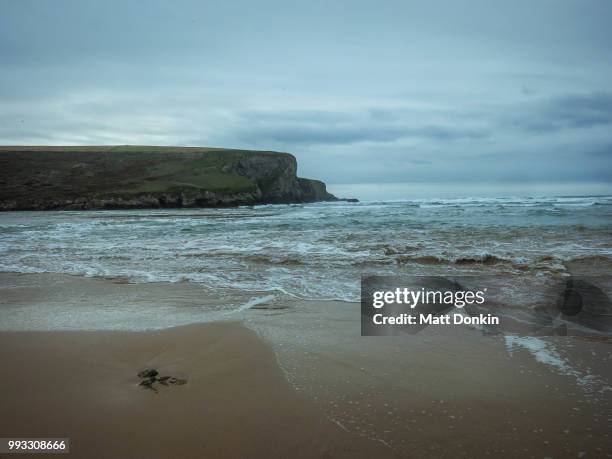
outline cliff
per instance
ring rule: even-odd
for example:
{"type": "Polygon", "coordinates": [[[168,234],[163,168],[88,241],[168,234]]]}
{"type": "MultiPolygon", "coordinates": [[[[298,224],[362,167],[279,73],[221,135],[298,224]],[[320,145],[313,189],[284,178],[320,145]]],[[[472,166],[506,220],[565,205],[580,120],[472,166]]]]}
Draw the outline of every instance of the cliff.
{"type": "Polygon", "coordinates": [[[321,201],[336,201],[336,197],[327,192],[324,182],[297,177],[297,160],[288,153],[210,148],[127,146],[111,147],[0,147],[0,210],[60,210],[183,207],[215,207],[272,203],[297,203],[321,201]]]}

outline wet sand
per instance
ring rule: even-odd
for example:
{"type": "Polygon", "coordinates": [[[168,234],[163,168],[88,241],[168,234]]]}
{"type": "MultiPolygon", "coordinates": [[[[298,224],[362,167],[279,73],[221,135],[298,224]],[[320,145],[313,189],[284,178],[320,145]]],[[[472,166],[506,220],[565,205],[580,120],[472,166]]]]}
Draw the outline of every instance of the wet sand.
{"type": "Polygon", "coordinates": [[[571,337],[549,338],[546,342],[554,344],[549,351],[551,356],[572,367],[561,369],[539,361],[523,347],[516,345],[511,352],[503,338],[483,335],[466,327],[430,327],[415,336],[375,337],[359,337],[359,316],[350,314],[351,305],[339,305],[332,302],[298,302],[289,310],[269,313],[267,317],[252,310],[244,320],[273,345],[288,378],[301,393],[306,394],[331,417],[342,423],[347,430],[384,441],[401,457],[466,458],[545,458],[608,457],[612,457],[612,390],[612,344],[608,341],[591,342],[571,337]],[[578,379],[583,372],[593,378],[578,379]]]}
{"type": "MultiPolygon", "coordinates": [[[[540,458],[611,457],[612,393],[607,389],[612,381],[610,342],[566,337],[550,338],[559,359],[572,364],[575,374],[539,361],[521,345],[510,350],[503,338],[486,336],[466,327],[430,327],[416,336],[366,337],[359,336],[359,305],[334,302],[292,301],[257,306],[226,317],[233,321],[189,325],[150,331],[0,331],[0,364],[4,372],[0,397],[0,437],[71,437],[71,457],[430,457],[434,458],[527,457],[540,458]],[[138,386],[137,371],[152,367],[162,374],[188,379],[186,385],[160,387],[158,394],[138,386]],[[581,380],[580,372],[589,370],[593,378],[581,380]]],[[[9,317],[31,317],[33,328],[39,328],[52,317],[43,313],[48,305],[55,314],[73,314],[84,323],[90,319],[91,308],[105,311],[104,320],[91,322],[124,328],[124,323],[112,323],[117,307],[133,309],[146,325],[146,313],[171,315],[182,310],[168,308],[168,304],[191,311],[200,304],[210,304],[215,312],[229,299],[214,296],[191,284],[126,284],[116,280],[88,279],[68,276],[0,274],[0,308],[10,313],[0,325],[25,323],[9,317]],[[67,302],[68,310],[57,306],[67,302]]],[[[79,322],[73,316],[56,322],[72,327],[79,322]]]]}
{"type": "Polygon", "coordinates": [[[345,431],[327,418],[315,405],[298,396],[284,378],[276,363],[273,351],[251,331],[236,323],[219,323],[179,327],[162,331],[134,332],[0,332],[0,362],[3,378],[0,400],[0,431],[3,437],[71,437],[71,457],[87,458],[106,457],[136,458],[247,457],[392,457],[390,450],[382,444],[345,431]],[[160,386],[157,393],[139,386],[138,370],[155,367],[160,373],[187,379],[187,384],[179,386],[160,386]]]}

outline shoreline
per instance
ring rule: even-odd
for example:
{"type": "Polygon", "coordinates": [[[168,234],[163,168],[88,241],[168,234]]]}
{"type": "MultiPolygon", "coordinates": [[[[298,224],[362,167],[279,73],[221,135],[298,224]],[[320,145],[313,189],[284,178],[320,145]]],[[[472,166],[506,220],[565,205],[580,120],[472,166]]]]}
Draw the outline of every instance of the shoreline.
{"type": "Polygon", "coordinates": [[[485,336],[467,327],[433,326],[414,337],[360,337],[358,304],[303,300],[262,305],[227,315],[228,298],[190,284],[127,284],[79,276],[0,273],[0,284],[4,322],[21,314],[34,326],[52,318],[65,326],[95,319],[102,325],[120,327],[123,320],[140,320],[143,325],[152,316],[169,320],[169,328],[138,331],[0,331],[0,364],[10,376],[0,396],[0,411],[17,414],[0,420],[2,436],[72,437],[71,452],[75,457],[200,457],[204,455],[238,457],[486,457],[575,457],[583,451],[594,457],[605,457],[610,439],[608,415],[612,406],[609,342],[590,342],[566,336],[539,342],[555,347],[528,349],[533,343],[485,336]],[[163,375],[187,379],[187,385],[160,387],[158,394],[138,386],[137,372],[154,367],[163,375]],[[209,323],[175,326],[170,323],[192,319],[203,307],[225,319],[209,323]],[[565,371],[537,358],[550,355],[571,368],[565,371]],[[599,381],[577,377],[586,368],[603,379],[599,381]]]}

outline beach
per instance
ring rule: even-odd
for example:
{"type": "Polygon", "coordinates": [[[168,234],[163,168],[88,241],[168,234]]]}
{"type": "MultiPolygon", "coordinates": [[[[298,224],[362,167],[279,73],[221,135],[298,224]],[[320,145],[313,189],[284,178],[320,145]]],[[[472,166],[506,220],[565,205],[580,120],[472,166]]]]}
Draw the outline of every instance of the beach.
{"type": "Polygon", "coordinates": [[[612,1],[296,1],[272,1],[0,0],[0,458],[59,456],[90,459],[612,459],[612,52],[612,1]]]}
{"type": "MultiPolygon", "coordinates": [[[[569,457],[606,457],[610,452],[610,356],[608,340],[586,340],[575,337],[548,338],[551,346],[540,349],[540,354],[529,352],[528,342],[509,343],[502,338],[485,336],[469,327],[430,327],[416,336],[360,337],[358,304],[329,301],[293,301],[283,305],[259,303],[221,320],[167,328],[133,331],[102,330],[10,331],[6,325],[0,335],[0,364],[5,375],[0,399],[1,427],[4,437],[70,437],[72,457],[569,457]],[[140,386],[139,372],[148,368],[188,381],[183,385],[156,385],[157,392],[140,386]],[[572,372],[546,361],[546,355],[574,365],[572,372]],[[593,378],[581,379],[580,366],[588,367],[593,378]]],[[[165,291],[176,300],[176,307],[193,308],[195,304],[214,304],[224,300],[189,283],[130,284],[119,280],[60,275],[1,273],[0,284],[2,312],[27,313],[34,323],[46,307],[62,301],[76,316],[94,306],[107,313],[122,298],[121,308],[149,310],[153,314],[165,305],[156,294],[165,291]]]]}
{"type": "Polygon", "coordinates": [[[345,431],[297,394],[286,381],[271,349],[253,332],[236,322],[210,323],[146,332],[0,332],[0,357],[4,378],[0,400],[0,411],[11,416],[2,416],[0,430],[5,437],[70,437],[72,457],[267,457],[389,457],[391,452],[384,445],[345,431]],[[139,386],[138,372],[151,366],[161,373],[186,379],[188,383],[178,386],[158,386],[157,393],[139,386]]]}

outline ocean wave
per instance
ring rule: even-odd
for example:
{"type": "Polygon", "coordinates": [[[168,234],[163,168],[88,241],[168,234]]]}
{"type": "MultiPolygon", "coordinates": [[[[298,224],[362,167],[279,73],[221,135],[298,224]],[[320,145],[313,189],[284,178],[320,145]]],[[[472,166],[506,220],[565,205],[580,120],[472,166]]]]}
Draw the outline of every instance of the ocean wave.
{"type": "Polygon", "coordinates": [[[454,263],[450,260],[446,259],[436,256],[431,255],[415,256],[401,255],[395,258],[397,264],[401,264],[412,263],[428,265],[445,264],[451,264],[454,263]]]}
{"type": "Polygon", "coordinates": [[[352,204],[330,203],[266,207],[181,212],[160,210],[131,211],[127,214],[86,212],[9,213],[0,215],[0,270],[20,272],[50,272],[94,276],[124,276],[131,282],[176,282],[186,280],[211,286],[248,290],[279,289],[302,298],[354,298],[363,272],[390,275],[411,272],[424,273],[440,271],[492,273],[525,271],[548,274],[569,271],[595,273],[612,271],[612,216],[608,207],[585,205],[591,202],[612,202],[607,198],[516,198],[501,198],[449,200],[444,199],[352,204]],[[548,210],[566,204],[560,212],[548,210]],[[530,210],[539,211],[549,209],[535,216],[530,210]]]}
{"type": "Polygon", "coordinates": [[[378,266],[391,265],[395,262],[393,260],[389,259],[369,258],[371,259],[362,259],[350,262],[353,267],[369,267],[378,266]]]}
{"type": "Polygon", "coordinates": [[[279,257],[270,255],[265,255],[260,254],[256,255],[249,255],[242,258],[245,260],[253,263],[260,264],[283,265],[292,266],[296,266],[303,265],[306,263],[301,259],[296,257],[288,256],[283,256],[279,257]]]}
{"type": "Polygon", "coordinates": [[[421,248],[423,246],[413,246],[407,245],[396,247],[389,245],[383,245],[382,247],[384,255],[389,256],[408,253],[413,252],[421,248]]]}
{"type": "Polygon", "coordinates": [[[603,268],[607,269],[612,270],[612,257],[606,255],[600,254],[595,254],[593,255],[587,255],[575,257],[567,260],[563,263],[565,267],[569,270],[573,270],[579,268],[594,268],[599,270],[603,268]]]}
{"type": "Polygon", "coordinates": [[[474,257],[464,257],[458,258],[453,262],[458,265],[472,265],[476,264],[491,265],[502,263],[506,263],[515,264],[511,261],[494,255],[488,254],[478,256],[474,257]]]}
{"type": "Polygon", "coordinates": [[[498,264],[509,264],[518,265],[520,263],[490,254],[482,254],[484,255],[467,256],[463,256],[455,258],[447,258],[436,255],[398,255],[395,259],[398,264],[414,263],[418,264],[431,265],[484,265],[488,266],[498,264]]]}

